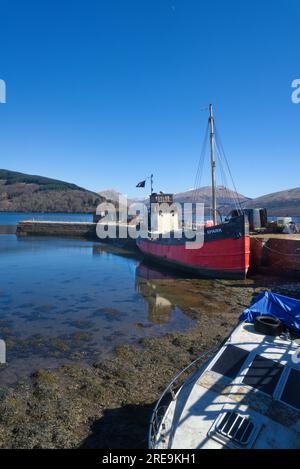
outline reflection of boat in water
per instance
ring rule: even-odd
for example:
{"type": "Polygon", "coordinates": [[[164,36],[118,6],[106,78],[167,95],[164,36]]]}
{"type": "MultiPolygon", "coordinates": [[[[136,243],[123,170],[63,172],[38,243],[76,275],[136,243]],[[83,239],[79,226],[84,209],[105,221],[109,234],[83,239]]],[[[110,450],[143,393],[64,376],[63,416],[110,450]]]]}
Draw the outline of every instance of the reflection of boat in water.
{"type": "MultiPolygon", "coordinates": [[[[198,275],[215,278],[245,278],[249,267],[250,253],[250,244],[248,220],[241,208],[237,197],[235,201],[238,215],[225,222],[217,223],[217,211],[215,169],[215,139],[214,120],[212,112],[212,106],[210,106],[210,115],[209,119],[210,133],[212,186],[212,214],[213,220],[205,226],[195,228],[195,238],[197,229],[204,233],[204,243],[193,249],[187,247],[187,243],[191,239],[185,239],[181,232],[176,235],[176,228],[178,224],[175,211],[165,214],[163,210],[159,210],[156,224],[151,213],[151,231],[147,239],[142,237],[137,239],[137,245],[142,252],[154,260],[198,275]],[[172,236],[163,238],[164,218],[170,221],[172,236]]],[[[220,162],[223,153],[221,145],[217,142],[216,148],[220,162]]],[[[149,201],[154,203],[159,196],[163,200],[164,195],[152,194],[149,201]]],[[[171,198],[170,194],[164,197],[171,198]]],[[[167,233],[171,229],[166,229],[167,233]]],[[[166,203],[169,201],[161,200],[166,203]]]]}
{"type": "Polygon", "coordinates": [[[173,309],[172,303],[157,289],[157,285],[154,280],[160,280],[166,278],[170,278],[172,277],[167,277],[162,273],[143,264],[140,264],[136,269],[136,290],[143,295],[148,304],[148,316],[149,322],[156,324],[164,324],[170,322],[173,309]]]}
{"type": "Polygon", "coordinates": [[[173,272],[165,267],[161,266],[154,265],[148,262],[143,261],[138,265],[136,269],[136,273],[137,277],[148,280],[163,280],[167,279],[169,280],[178,278],[182,278],[178,275],[178,272],[173,272]]]}
{"type": "Polygon", "coordinates": [[[156,405],[151,421],[149,444],[151,448],[161,449],[168,448],[178,449],[227,448],[264,448],[268,449],[285,448],[300,448],[300,374],[299,345],[292,337],[292,330],[300,330],[300,301],[277,295],[262,293],[258,299],[242,316],[243,321],[238,325],[229,338],[213,357],[203,365],[203,356],[196,360],[172,381],[156,405]],[[185,377],[184,382],[176,393],[175,389],[176,383],[185,377]],[[195,365],[197,370],[186,379],[186,375],[195,365]]]}
{"type": "Polygon", "coordinates": [[[92,249],[93,255],[97,256],[98,255],[115,255],[131,259],[135,259],[137,260],[141,259],[141,254],[137,251],[131,251],[133,250],[123,248],[123,247],[111,244],[104,243],[100,242],[102,243],[93,244],[92,249]]]}

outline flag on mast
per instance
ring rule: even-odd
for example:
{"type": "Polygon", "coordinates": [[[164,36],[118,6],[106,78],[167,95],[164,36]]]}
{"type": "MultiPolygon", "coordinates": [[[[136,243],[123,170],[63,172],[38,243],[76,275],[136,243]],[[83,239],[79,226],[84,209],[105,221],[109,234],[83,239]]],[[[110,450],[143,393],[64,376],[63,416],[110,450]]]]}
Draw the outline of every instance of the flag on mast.
{"type": "Polygon", "coordinates": [[[144,188],[146,183],[146,180],[144,180],[140,182],[135,186],[138,188],[144,188]]]}

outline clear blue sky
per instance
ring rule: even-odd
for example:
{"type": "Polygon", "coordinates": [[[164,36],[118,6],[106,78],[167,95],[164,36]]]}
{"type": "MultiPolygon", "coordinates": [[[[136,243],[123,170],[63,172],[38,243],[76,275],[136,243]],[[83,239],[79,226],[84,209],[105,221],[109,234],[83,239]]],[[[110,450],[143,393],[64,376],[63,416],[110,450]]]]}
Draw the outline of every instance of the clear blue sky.
{"type": "Polygon", "coordinates": [[[291,81],[300,77],[299,45],[300,41],[300,0],[217,0],[213,2],[198,0],[26,0],[0,0],[1,30],[0,78],[7,83],[7,104],[0,104],[0,167],[67,180],[95,191],[107,188],[114,188],[130,195],[144,195],[147,191],[135,189],[135,184],[153,171],[155,178],[155,189],[175,192],[193,187],[207,116],[201,109],[210,102],[214,103],[217,122],[238,190],[249,197],[300,186],[300,106],[291,103],[291,81]]]}

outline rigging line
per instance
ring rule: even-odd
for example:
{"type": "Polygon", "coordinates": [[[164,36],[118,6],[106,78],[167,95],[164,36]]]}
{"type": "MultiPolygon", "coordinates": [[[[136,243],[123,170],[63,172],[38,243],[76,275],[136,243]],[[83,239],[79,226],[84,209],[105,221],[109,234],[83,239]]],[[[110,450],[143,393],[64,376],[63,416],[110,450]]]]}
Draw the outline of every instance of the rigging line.
{"type": "Polygon", "coordinates": [[[216,143],[216,152],[220,165],[220,170],[221,174],[223,177],[222,179],[224,187],[224,191],[228,194],[228,198],[230,194],[228,186],[229,186],[227,179],[226,173],[224,167],[221,151],[219,146],[216,143]]]}
{"type": "Polygon", "coordinates": [[[218,167],[220,175],[220,178],[222,182],[222,187],[218,187],[219,192],[220,191],[224,201],[222,205],[219,204],[219,208],[224,207],[224,208],[233,202],[236,207],[236,202],[234,199],[232,202],[232,195],[233,195],[232,191],[229,191],[226,173],[222,159],[222,155],[221,154],[220,149],[216,144],[216,151],[217,159],[219,164],[218,167]]]}
{"type": "Polygon", "coordinates": [[[251,235],[251,238],[254,239],[259,242],[263,245],[263,248],[265,248],[272,252],[285,256],[300,256],[300,253],[287,253],[273,249],[266,245],[264,241],[259,238],[255,237],[256,236],[251,235]]]}
{"type": "Polygon", "coordinates": [[[227,169],[228,173],[232,183],[235,194],[233,193],[232,192],[232,197],[233,199],[234,197],[237,208],[241,210],[241,204],[240,197],[237,191],[235,184],[230,168],[224,149],[221,142],[220,143],[220,138],[218,134],[217,144],[221,153],[222,153],[222,159],[224,159],[227,169]]]}
{"type": "Polygon", "coordinates": [[[234,198],[234,194],[229,188],[229,183],[228,183],[226,174],[225,169],[223,166],[225,162],[223,161],[224,159],[222,155],[222,152],[218,140],[217,143],[216,147],[218,152],[218,156],[219,156],[221,166],[224,173],[225,177],[226,184],[225,184],[228,195],[230,199],[234,198]]]}
{"type": "Polygon", "coordinates": [[[232,204],[234,205],[236,209],[240,209],[237,198],[234,196],[234,192],[229,189],[229,185],[227,180],[227,176],[224,168],[223,165],[222,154],[221,156],[220,150],[218,146],[216,146],[217,150],[216,154],[219,162],[221,178],[222,180],[223,187],[222,189],[225,201],[224,205],[225,207],[226,201],[227,198],[227,204],[232,204]]]}
{"type": "Polygon", "coordinates": [[[234,189],[236,193],[237,197],[240,207],[241,209],[241,203],[239,194],[237,191],[235,184],[230,168],[225,152],[219,133],[217,128],[215,129],[216,135],[216,140],[217,140],[223,155],[227,168],[228,172],[232,182],[234,189]]]}
{"type": "Polygon", "coordinates": [[[206,149],[208,138],[208,123],[205,132],[205,136],[201,150],[198,166],[195,183],[195,187],[197,187],[197,185],[196,185],[199,180],[199,176],[201,179],[201,174],[203,166],[206,149]]]}
{"type": "Polygon", "coordinates": [[[219,164],[218,168],[220,173],[220,177],[222,184],[222,186],[218,188],[222,194],[223,200],[226,200],[227,195],[226,186],[226,176],[224,172],[223,167],[220,156],[218,150],[216,151],[217,159],[219,164]]]}
{"type": "MultiPolygon", "coordinates": [[[[221,197],[222,195],[223,199],[223,203],[225,199],[226,201],[226,197],[225,180],[225,176],[221,162],[220,156],[218,150],[216,146],[216,152],[215,152],[217,160],[219,164],[218,166],[217,164],[218,172],[220,173],[220,177],[222,184],[222,186],[217,186],[216,190],[219,191],[221,197]]],[[[219,199],[218,208],[220,209],[220,201],[219,199]]],[[[218,197],[219,198],[220,200],[220,197],[218,197]]]]}
{"type": "MultiPolygon", "coordinates": [[[[230,190],[230,185],[227,180],[227,175],[225,178],[226,180],[226,184],[225,182],[226,187],[226,191],[228,199],[229,202],[233,203],[236,209],[240,209],[241,208],[240,205],[239,200],[236,193],[236,189],[234,187],[234,190],[230,190]]],[[[222,154],[220,153],[221,164],[223,168],[223,166],[224,158],[222,158],[222,154]]],[[[219,146],[218,149],[220,152],[219,146]]],[[[225,173],[225,168],[224,171],[225,173]]]]}
{"type": "Polygon", "coordinates": [[[197,190],[200,184],[200,182],[202,178],[203,168],[204,166],[206,149],[208,141],[208,137],[209,123],[207,123],[204,140],[203,143],[201,150],[198,166],[195,179],[194,186],[193,196],[192,200],[194,203],[196,199],[198,194],[197,195],[197,190]]]}

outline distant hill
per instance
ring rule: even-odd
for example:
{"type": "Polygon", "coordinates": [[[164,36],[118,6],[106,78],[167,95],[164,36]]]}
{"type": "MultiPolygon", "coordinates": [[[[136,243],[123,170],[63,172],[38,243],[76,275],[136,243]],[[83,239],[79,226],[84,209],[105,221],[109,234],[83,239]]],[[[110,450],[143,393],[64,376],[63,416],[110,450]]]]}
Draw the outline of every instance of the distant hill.
{"type": "Polygon", "coordinates": [[[272,216],[300,216],[300,188],[295,188],[287,190],[273,193],[262,196],[251,200],[251,202],[245,204],[245,207],[250,208],[258,207],[263,207],[267,208],[268,214],[272,216]]]}
{"type": "Polygon", "coordinates": [[[96,209],[97,205],[103,201],[103,197],[93,192],[84,189],[74,184],[58,180],[35,175],[30,175],[18,172],[0,169],[0,211],[41,212],[92,213],[96,209]]]}
{"type": "MultiPolygon", "coordinates": [[[[109,201],[113,202],[114,203],[118,203],[119,201],[119,197],[121,196],[125,197],[124,194],[121,193],[113,189],[107,189],[99,192],[97,193],[102,197],[103,197],[109,201]]],[[[138,202],[142,202],[146,199],[138,199],[128,198],[128,204],[130,204],[138,202]]]]}
{"type": "MultiPolygon", "coordinates": [[[[211,186],[206,186],[196,190],[195,188],[187,191],[174,194],[174,202],[187,203],[197,202],[204,203],[207,212],[211,206],[211,186]]],[[[251,199],[243,195],[234,192],[222,186],[218,186],[216,189],[218,208],[222,214],[228,214],[231,209],[235,207],[235,200],[238,198],[242,205],[252,200],[251,199]]],[[[113,189],[108,189],[99,192],[99,194],[107,199],[114,201],[118,201],[120,193],[113,189]]],[[[149,197],[137,199],[128,199],[128,203],[143,202],[149,204],[149,197]]]]}
{"type": "MultiPolygon", "coordinates": [[[[235,205],[234,201],[237,196],[243,208],[266,207],[270,216],[300,216],[300,188],[296,188],[270,194],[253,199],[240,194],[236,194],[232,191],[222,186],[218,186],[216,190],[218,209],[224,215],[228,214],[235,205]]],[[[192,189],[187,191],[174,194],[174,201],[183,203],[200,202],[204,203],[207,210],[211,207],[211,186],[206,186],[198,189],[192,189]]],[[[100,195],[113,201],[117,201],[120,193],[111,188],[107,190],[99,192],[100,195]]],[[[149,197],[142,199],[129,199],[129,202],[142,202],[149,203],[149,197]]]]}
{"type": "Polygon", "coordinates": [[[120,195],[124,195],[119,192],[113,189],[108,189],[98,192],[99,195],[107,199],[115,202],[118,201],[120,195]]]}
{"type": "MultiPolygon", "coordinates": [[[[235,207],[235,200],[238,199],[241,204],[245,204],[247,202],[251,200],[251,199],[241,194],[237,194],[233,191],[223,186],[217,186],[216,191],[217,203],[219,211],[223,214],[228,214],[231,209],[235,207]]],[[[211,206],[211,186],[206,186],[198,189],[193,189],[183,192],[174,194],[174,202],[189,203],[196,202],[204,204],[207,211],[211,206]]]]}

